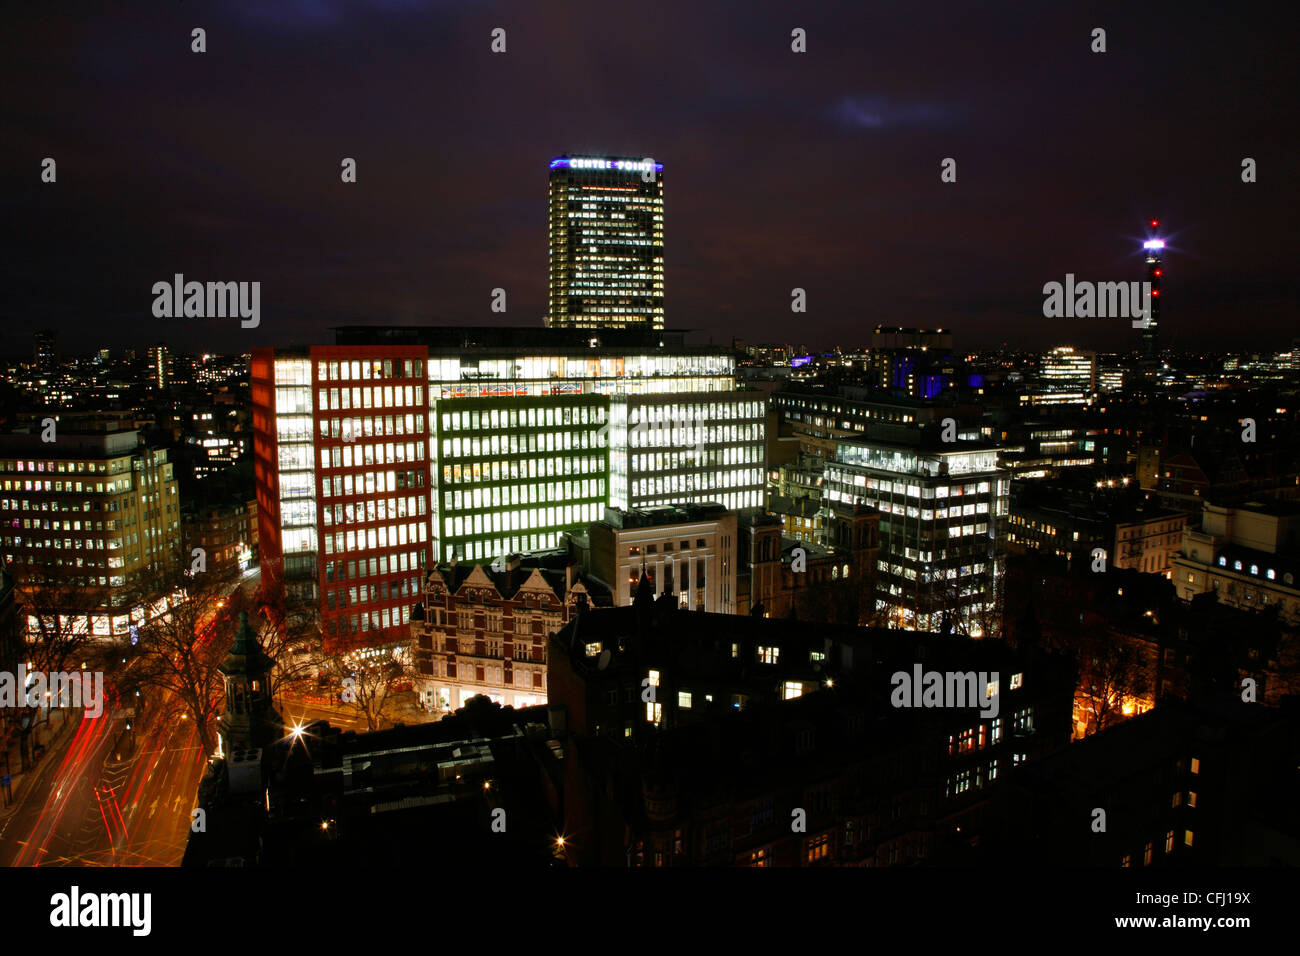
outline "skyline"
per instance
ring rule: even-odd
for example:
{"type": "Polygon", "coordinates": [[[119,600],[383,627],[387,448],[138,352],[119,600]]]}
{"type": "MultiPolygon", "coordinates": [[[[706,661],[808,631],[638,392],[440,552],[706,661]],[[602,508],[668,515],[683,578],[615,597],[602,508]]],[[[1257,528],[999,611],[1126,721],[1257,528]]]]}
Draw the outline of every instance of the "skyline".
{"type": "MultiPolygon", "coordinates": [[[[620,870],[663,870],[662,889],[726,869],[821,870],[857,900],[866,888],[901,932],[978,933],[996,912],[1017,936],[1156,928],[1247,931],[1275,920],[1272,875],[1300,867],[1300,302],[1295,43],[1272,6],[1181,4],[686,3],[533,5],[516,0],[210,0],[107,6],[71,1],[11,14],[1,40],[6,199],[0,300],[0,872],[12,873],[17,934],[87,928],[190,939],[197,925],[308,946],[314,933],[415,912],[412,939],[459,942],[420,917],[442,876],[550,880],[588,869],[610,890],[620,870]],[[273,936],[212,901],[291,905],[273,936]],[[333,879],[324,910],[283,893],[287,870],[333,879]]],[[[790,894],[718,927],[820,926],[790,894]]],[[[553,906],[511,927],[563,934],[553,906]]]]}
{"type": "Polygon", "coordinates": [[[1163,348],[1287,348],[1294,333],[1293,240],[1284,227],[1297,196],[1285,165],[1296,131],[1276,118],[1271,89],[1291,87],[1284,42],[1267,20],[1209,11],[1170,30],[1161,7],[1084,16],[1067,11],[959,12],[940,22],[901,7],[796,11],[760,4],[740,23],[719,10],[689,10],[645,24],[624,14],[542,13],[519,6],[329,2],[267,12],[242,2],[148,14],[85,15],[71,41],[58,27],[21,13],[7,53],[17,75],[4,117],[14,145],[4,156],[15,229],[5,261],[7,296],[0,352],[26,354],[31,327],[55,327],[65,340],[140,348],[161,340],[183,351],[247,351],[258,346],[328,341],[332,326],[350,324],[541,325],[547,308],[547,162],[560,154],[651,156],[674,169],[665,215],[666,329],[692,329],[700,342],[803,340],[816,349],[863,340],[876,325],[951,328],[962,348],[1057,345],[1126,351],[1137,346],[1126,322],[1043,320],[1041,286],[1068,273],[1104,282],[1142,279],[1144,223],[1157,217],[1167,231],[1168,298],[1161,336],[1163,348]],[[264,319],[256,330],[221,320],[154,320],[151,287],[178,272],[199,280],[262,282],[264,319]],[[1094,18],[1107,30],[1107,53],[1088,50],[1094,18]],[[1215,71],[1203,65],[1249,45],[1255,52],[1215,71]],[[207,29],[207,53],[190,52],[190,28],[207,29]],[[790,314],[791,289],[806,289],[808,313],[790,314]],[[1258,182],[1241,182],[1241,157],[1257,160],[1258,182]],[[41,160],[57,159],[57,183],[40,182],[41,160]],[[340,162],[357,159],[357,183],[340,182],[340,162]],[[957,159],[957,182],[940,182],[940,161],[957,159]],[[507,29],[507,52],[491,53],[491,30],[507,29]],[[807,53],[791,52],[792,28],[807,30],[807,53]],[[358,73],[355,49],[385,50],[358,73]],[[505,314],[491,311],[495,287],[509,295],[505,314]],[[549,52],[562,42],[572,55],[557,62],[549,52]]]}

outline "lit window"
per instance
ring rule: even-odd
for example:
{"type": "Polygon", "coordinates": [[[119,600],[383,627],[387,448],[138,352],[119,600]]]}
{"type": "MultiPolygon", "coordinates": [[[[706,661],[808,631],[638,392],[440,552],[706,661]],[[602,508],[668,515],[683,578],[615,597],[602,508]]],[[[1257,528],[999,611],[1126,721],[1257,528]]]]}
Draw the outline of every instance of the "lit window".
{"type": "Polygon", "coordinates": [[[684,709],[690,709],[692,706],[692,696],[690,692],[686,691],[679,691],[678,698],[678,707],[684,709]]]}
{"type": "Polygon", "coordinates": [[[1010,689],[1013,690],[1020,688],[1023,684],[1023,673],[1012,674],[1010,681],[1010,689]]]}
{"type": "Polygon", "coordinates": [[[806,860],[810,863],[825,859],[829,854],[829,834],[824,834],[808,842],[806,860]]]}
{"type": "Polygon", "coordinates": [[[802,682],[798,681],[786,681],[784,684],[784,699],[788,700],[800,697],[802,694],[802,682]]]}
{"type": "Polygon", "coordinates": [[[1190,772],[1193,774],[1199,774],[1199,764],[1200,766],[1199,758],[1193,757],[1191,759],[1191,763],[1190,772]]]}

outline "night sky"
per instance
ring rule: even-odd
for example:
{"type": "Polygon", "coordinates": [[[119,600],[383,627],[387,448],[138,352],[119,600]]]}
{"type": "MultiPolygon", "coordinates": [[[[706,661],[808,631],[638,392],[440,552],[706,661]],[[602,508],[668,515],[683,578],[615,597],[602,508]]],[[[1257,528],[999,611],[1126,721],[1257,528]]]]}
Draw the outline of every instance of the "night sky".
{"type": "Polygon", "coordinates": [[[1135,347],[1137,334],[1124,319],[1043,319],[1042,284],[1065,279],[1141,280],[1145,220],[1159,216],[1168,241],[1161,333],[1166,346],[1269,350],[1288,347],[1297,323],[1296,38],[1284,5],[1176,3],[662,2],[315,0],[180,3],[24,4],[6,11],[3,32],[4,287],[0,352],[30,355],[32,328],[59,328],[65,353],[158,342],[193,351],[332,341],[330,326],[348,323],[541,325],[547,297],[547,161],[561,153],[652,156],[665,164],[667,327],[699,330],[693,341],[792,341],[819,347],[862,344],[876,323],[952,327],[959,345],[1135,347]],[[242,331],[237,319],[154,319],[151,285],[178,272],[198,281],[261,281],[261,328],[242,331]],[[790,289],[807,289],[808,315],[790,314],[790,289]],[[58,183],[40,183],[41,159],[57,159],[58,183]],[[342,158],[358,160],[358,183],[340,182],[342,158]],[[492,288],[507,289],[509,312],[490,312],[492,288]],[[206,28],[208,53],[189,52],[194,26],[206,28]],[[1258,183],[1241,183],[1242,157],[1258,161],[1258,183]],[[1092,28],[1106,28],[1108,53],[1090,52],[1092,28]],[[807,30],[808,53],[790,52],[792,28],[807,30]],[[940,182],[942,158],[957,159],[957,183],[940,182]],[[507,30],[507,53],[490,52],[493,28],[507,30]]]}

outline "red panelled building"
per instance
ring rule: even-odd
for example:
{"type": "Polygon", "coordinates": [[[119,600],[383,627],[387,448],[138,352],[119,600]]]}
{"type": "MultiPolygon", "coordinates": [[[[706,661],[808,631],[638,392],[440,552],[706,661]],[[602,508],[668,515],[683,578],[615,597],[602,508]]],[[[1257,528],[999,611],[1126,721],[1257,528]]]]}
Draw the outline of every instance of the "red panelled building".
{"type": "Polygon", "coordinates": [[[259,512],[259,542],[264,578],[288,598],[319,606],[326,649],[394,644],[408,640],[410,610],[418,598],[422,567],[427,563],[431,525],[428,437],[428,395],[424,346],[363,346],[351,345],[292,350],[254,349],[251,366],[255,480],[259,512]]]}

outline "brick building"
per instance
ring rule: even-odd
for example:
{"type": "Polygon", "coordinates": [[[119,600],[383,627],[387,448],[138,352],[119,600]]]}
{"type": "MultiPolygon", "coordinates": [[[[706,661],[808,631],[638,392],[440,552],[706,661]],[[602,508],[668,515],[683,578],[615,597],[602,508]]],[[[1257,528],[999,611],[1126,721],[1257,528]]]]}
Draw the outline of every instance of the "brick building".
{"type": "Polygon", "coordinates": [[[412,611],[411,634],[417,690],[425,707],[444,711],[459,708],[475,695],[485,695],[502,704],[521,708],[547,702],[546,670],[548,637],[569,622],[581,606],[609,605],[610,593],[600,583],[579,574],[562,551],[526,557],[513,556],[501,567],[451,562],[430,569],[424,579],[423,601],[412,611]]]}

